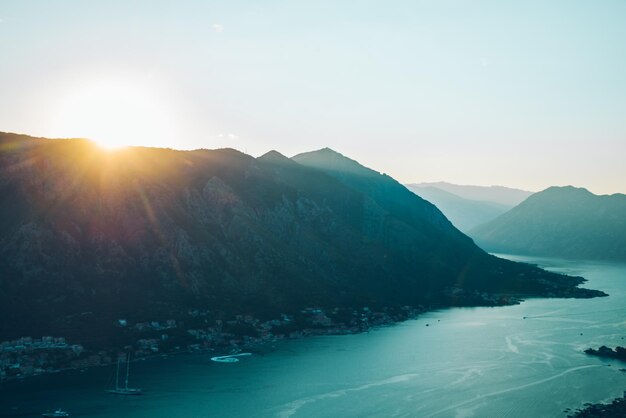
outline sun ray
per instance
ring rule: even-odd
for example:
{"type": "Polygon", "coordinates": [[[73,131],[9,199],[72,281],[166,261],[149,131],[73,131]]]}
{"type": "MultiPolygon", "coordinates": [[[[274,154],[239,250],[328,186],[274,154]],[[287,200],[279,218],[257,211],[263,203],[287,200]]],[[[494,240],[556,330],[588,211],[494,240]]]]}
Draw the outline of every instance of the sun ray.
{"type": "Polygon", "coordinates": [[[180,284],[184,288],[189,288],[190,286],[189,281],[183,271],[170,243],[161,230],[158,219],[148,197],[138,181],[134,181],[134,187],[144,208],[147,217],[152,227],[152,229],[159,242],[165,249],[168,253],[168,256],[170,260],[171,266],[180,284]]]}

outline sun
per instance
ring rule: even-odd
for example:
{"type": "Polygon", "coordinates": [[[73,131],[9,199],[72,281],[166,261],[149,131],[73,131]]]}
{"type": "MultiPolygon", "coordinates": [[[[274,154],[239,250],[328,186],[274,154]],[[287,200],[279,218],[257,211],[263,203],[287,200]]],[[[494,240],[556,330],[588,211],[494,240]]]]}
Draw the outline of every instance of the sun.
{"type": "Polygon", "coordinates": [[[100,79],[84,83],[58,104],[54,117],[54,130],[59,136],[88,138],[105,148],[113,149],[131,145],[156,146],[166,147],[171,145],[175,132],[172,121],[173,117],[163,97],[159,95],[157,90],[144,83],[113,79],[100,79]]]}

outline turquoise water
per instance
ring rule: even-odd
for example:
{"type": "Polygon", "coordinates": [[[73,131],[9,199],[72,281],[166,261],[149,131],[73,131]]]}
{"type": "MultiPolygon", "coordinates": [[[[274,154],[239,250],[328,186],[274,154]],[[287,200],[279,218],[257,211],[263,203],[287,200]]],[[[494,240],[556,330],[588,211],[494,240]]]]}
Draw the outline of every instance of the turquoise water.
{"type": "Polygon", "coordinates": [[[132,363],[131,386],[143,387],[145,394],[139,397],[116,397],[103,392],[112,383],[112,368],[106,368],[41,377],[0,386],[0,417],[37,417],[42,411],[61,406],[75,417],[421,417],[565,417],[564,409],[580,407],[584,402],[597,402],[621,395],[626,388],[626,373],[619,371],[626,364],[587,356],[581,352],[584,348],[602,345],[626,345],[626,265],[512,257],[518,260],[531,261],[550,269],[586,277],[588,287],[606,291],[610,297],[586,300],[535,299],[510,307],[448,309],[425,314],[418,319],[356,335],[314,337],[277,344],[268,354],[246,357],[235,363],[210,362],[210,355],[186,355],[132,363]]]}

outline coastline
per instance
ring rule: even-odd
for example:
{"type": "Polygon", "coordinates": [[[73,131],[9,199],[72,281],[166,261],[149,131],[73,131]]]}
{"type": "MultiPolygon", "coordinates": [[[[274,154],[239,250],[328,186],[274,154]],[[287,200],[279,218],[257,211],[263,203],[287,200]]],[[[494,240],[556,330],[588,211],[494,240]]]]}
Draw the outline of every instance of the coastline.
{"type": "Polygon", "coordinates": [[[626,416],[626,392],[625,390],[623,396],[614,399],[609,403],[598,403],[596,404],[586,403],[584,407],[577,409],[570,414],[568,410],[565,411],[568,412],[567,418],[621,418],[626,416]]]}
{"type": "MultiPolygon", "coordinates": [[[[380,327],[390,326],[407,320],[414,319],[427,312],[458,307],[492,307],[518,305],[526,299],[560,297],[564,298],[597,296],[597,291],[577,288],[574,293],[567,287],[561,294],[552,293],[542,296],[514,295],[496,295],[476,292],[469,294],[450,291],[447,302],[429,305],[389,307],[374,311],[367,307],[355,309],[341,308],[324,309],[319,307],[308,307],[293,315],[281,314],[279,318],[263,321],[250,315],[236,315],[229,320],[217,319],[212,326],[207,327],[209,311],[189,310],[189,316],[197,319],[196,323],[203,323],[202,327],[191,326],[189,320],[176,320],[140,322],[133,324],[121,319],[117,327],[120,333],[126,333],[128,343],[121,347],[97,348],[85,348],[79,344],[68,345],[63,338],[41,337],[47,339],[63,341],[63,348],[72,351],[77,355],[61,364],[55,363],[37,368],[31,366],[19,367],[20,363],[14,364],[9,368],[25,372],[10,375],[0,368],[0,383],[71,371],[110,366],[115,363],[120,356],[124,358],[130,352],[132,362],[179,354],[205,353],[219,355],[245,351],[261,352],[274,342],[323,335],[343,335],[364,333],[380,327]]],[[[32,344],[24,347],[24,352],[36,355],[36,350],[32,349],[33,339],[27,337],[22,339],[21,344],[32,344]]],[[[0,360],[6,356],[6,341],[0,345],[0,360]]],[[[24,363],[34,363],[32,358],[25,354],[24,363]]]]}
{"type": "MultiPolygon", "coordinates": [[[[175,346],[168,349],[155,351],[132,348],[131,350],[109,349],[91,350],[81,349],[80,356],[84,360],[97,355],[101,359],[97,364],[81,362],[67,367],[53,367],[37,370],[25,375],[3,376],[0,380],[0,384],[7,382],[31,379],[42,376],[72,371],[83,370],[114,365],[118,356],[125,356],[126,351],[132,351],[131,363],[182,354],[204,354],[227,355],[245,350],[257,353],[266,349],[272,344],[284,340],[299,339],[322,335],[345,335],[365,333],[377,328],[393,325],[410,319],[414,319],[426,312],[442,308],[440,305],[427,308],[421,307],[400,309],[401,314],[397,314],[392,316],[385,312],[372,312],[368,310],[354,317],[352,324],[339,323],[329,324],[315,312],[320,309],[306,308],[316,315],[316,326],[294,330],[287,333],[273,333],[269,332],[257,337],[242,335],[235,339],[231,333],[225,332],[210,336],[211,338],[202,342],[204,334],[196,334],[194,339],[189,338],[185,346],[175,346]]],[[[274,320],[266,321],[280,326],[292,321],[288,320],[274,320]]],[[[63,348],[71,349],[77,345],[67,345],[63,348]]],[[[243,318],[244,324],[247,318],[243,318]]]]}
{"type": "MultiPolygon", "coordinates": [[[[352,329],[347,326],[318,326],[298,329],[299,335],[286,333],[251,346],[256,358],[251,361],[243,361],[239,366],[221,365],[210,361],[210,353],[214,356],[228,354],[232,348],[230,344],[208,348],[190,349],[183,346],[180,351],[170,351],[151,354],[132,362],[137,366],[131,365],[131,382],[138,384],[151,394],[160,395],[170,393],[178,388],[168,385],[175,374],[191,373],[187,390],[192,394],[197,390],[210,390],[210,395],[202,406],[197,409],[207,408],[218,399],[223,390],[230,388],[240,379],[250,379],[245,381],[248,389],[258,390],[265,396],[270,396],[273,389],[255,386],[258,382],[255,374],[260,370],[270,373],[266,376],[282,376],[283,371],[280,367],[283,357],[291,363],[287,371],[297,367],[300,372],[301,365],[319,366],[324,360],[319,360],[318,351],[334,358],[342,358],[340,370],[350,376],[352,372],[349,366],[352,358],[361,360],[378,358],[373,354],[382,342],[395,341],[399,343],[394,349],[399,359],[412,360],[424,365],[408,371],[417,373],[421,370],[432,370],[431,360],[435,360],[442,366],[438,368],[442,380],[435,384],[455,381],[453,375],[449,378],[443,362],[451,358],[449,354],[464,350],[460,345],[466,346],[467,336],[474,342],[482,341],[482,337],[472,335],[479,325],[485,326],[491,324],[482,318],[494,319],[502,325],[511,325],[511,330],[491,325],[482,329],[487,333],[503,337],[508,333],[537,328],[522,320],[523,316],[541,314],[546,310],[570,307],[584,311],[600,309],[617,297],[621,301],[621,284],[618,288],[608,285],[606,281],[595,282],[596,275],[589,273],[589,279],[596,288],[612,290],[610,300],[594,299],[588,301],[577,299],[553,298],[549,300],[543,297],[524,297],[524,303],[515,307],[507,307],[521,302],[510,300],[504,310],[485,308],[474,309],[466,304],[467,309],[450,309],[448,304],[424,306],[422,312],[418,312],[405,323],[400,323],[401,319],[378,325],[363,326],[352,329]],[[436,349],[437,353],[448,353],[444,355],[433,353],[432,344],[428,343],[430,337],[446,339],[441,350],[436,349]],[[361,335],[353,337],[329,337],[313,338],[308,341],[302,337],[328,334],[361,335]],[[383,328],[370,336],[363,333],[378,328],[383,328]],[[411,346],[404,343],[410,341],[415,345],[414,349],[406,349],[411,346]],[[441,318],[443,328],[439,326],[437,318],[441,318]],[[457,319],[450,322],[449,318],[457,319]],[[356,348],[360,349],[350,354],[356,348]]],[[[96,367],[91,370],[70,371],[60,376],[43,376],[39,379],[25,379],[21,382],[11,381],[2,386],[4,392],[8,394],[15,393],[20,395],[11,405],[24,411],[44,410],[50,406],[62,405],[76,413],[84,411],[78,399],[82,399],[82,390],[77,382],[85,382],[89,387],[89,398],[93,392],[93,403],[106,402],[109,398],[102,393],[115,371],[113,366],[106,368],[96,367]],[[68,389],[63,389],[63,399],[58,402],[48,396],[47,392],[37,395],[37,406],[31,408],[27,397],[20,394],[38,387],[53,387],[57,384],[61,384],[68,389]]],[[[571,414],[575,408],[582,408],[584,401],[605,402],[622,393],[612,389],[610,394],[596,388],[592,390],[569,395],[566,402],[561,402],[561,406],[552,409],[554,416],[566,416],[565,407],[571,414]]],[[[318,384],[324,380],[323,373],[319,367],[315,367],[306,391],[301,396],[298,390],[287,392],[295,399],[299,396],[316,397],[318,384]]],[[[506,345],[504,340],[499,340],[499,344],[485,350],[503,350],[503,353],[512,358],[518,358],[517,350],[524,355],[530,354],[519,341],[513,339],[513,350],[506,345]]],[[[385,371],[372,376],[373,382],[385,382],[388,376],[403,375],[403,367],[394,355],[391,360],[389,375],[385,371]]],[[[237,395],[230,396],[222,411],[233,410],[251,412],[247,406],[238,404],[237,395]]],[[[470,402],[477,393],[489,393],[486,389],[472,390],[466,394],[456,393],[456,401],[470,402]]],[[[491,355],[483,356],[485,349],[472,345],[467,345],[471,355],[482,353],[473,360],[491,359],[491,355]]],[[[591,375],[601,388],[604,367],[596,367],[591,375]]],[[[583,337],[578,337],[578,331],[574,329],[574,335],[567,337],[568,341],[577,341],[582,344],[588,344],[588,333],[583,337]]],[[[520,411],[524,411],[524,406],[514,402],[517,414],[511,416],[523,416],[520,411]]],[[[501,376],[494,376],[505,388],[509,387],[508,382],[501,376]]],[[[581,351],[586,347],[580,347],[576,352],[576,365],[580,364],[581,351]]],[[[454,364],[459,373],[472,365],[454,364]]],[[[143,406],[152,405],[152,396],[140,401],[143,406]]],[[[507,400],[487,409],[493,411],[506,405],[507,400]]],[[[272,412],[281,405],[280,400],[272,403],[272,412]]],[[[527,379],[521,383],[533,382],[544,376],[527,379]]],[[[110,412],[123,412],[115,405],[110,408],[110,412]]],[[[439,409],[456,404],[452,401],[451,404],[441,404],[439,409]]],[[[472,388],[471,382],[465,382],[462,387],[472,388]]],[[[492,303],[483,303],[479,306],[499,306],[492,303]]],[[[357,380],[353,384],[357,389],[362,382],[357,380]]],[[[548,377],[553,376],[548,367],[545,371],[548,377]]],[[[330,389],[343,390],[343,384],[330,389]]],[[[222,317],[224,326],[229,322],[226,317],[222,317]]],[[[583,363],[588,364],[592,358],[585,360],[582,354],[583,363]]],[[[316,315],[312,312],[307,315],[312,319],[316,315]]],[[[121,416],[132,416],[132,412],[125,413],[121,416]]],[[[623,378],[614,380],[612,382],[623,382],[623,378]]],[[[620,274],[614,274],[615,280],[619,279],[620,274]]],[[[552,352],[552,346],[547,346],[548,352],[552,352]]],[[[246,321],[245,316],[240,318],[242,323],[246,321]]],[[[127,327],[133,326],[130,318],[127,327]]],[[[557,390],[553,383],[550,389],[557,390]]],[[[496,344],[498,340],[488,339],[496,344]]],[[[617,340],[611,340],[613,347],[617,340]]],[[[533,410],[545,410],[540,407],[533,410]]]]}

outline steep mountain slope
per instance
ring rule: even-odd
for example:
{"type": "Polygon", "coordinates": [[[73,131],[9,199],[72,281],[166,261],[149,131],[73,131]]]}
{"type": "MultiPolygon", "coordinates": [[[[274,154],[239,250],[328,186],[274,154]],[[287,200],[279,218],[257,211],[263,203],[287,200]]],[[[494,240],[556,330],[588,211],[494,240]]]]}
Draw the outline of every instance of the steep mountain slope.
{"type": "Polygon", "coordinates": [[[419,196],[437,206],[454,225],[461,231],[466,232],[477,226],[490,221],[509,210],[511,207],[497,203],[467,199],[441,189],[435,187],[414,185],[409,184],[405,186],[419,196]]]}
{"type": "Polygon", "coordinates": [[[620,194],[598,196],[593,194],[584,188],[566,187],[552,187],[535,194],[513,209],[490,222],[469,232],[482,247],[493,251],[587,259],[626,260],[626,195],[620,194]]]}
{"type": "Polygon", "coordinates": [[[435,187],[466,199],[481,201],[486,202],[491,202],[502,205],[507,206],[511,208],[517,205],[534,193],[528,191],[500,186],[485,186],[461,185],[444,182],[433,182],[431,183],[420,183],[412,184],[409,186],[424,187],[435,187]]]}
{"type": "Polygon", "coordinates": [[[0,339],[42,333],[96,339],[109,334],[103,330],[123,317],[138,321],[157,317],[178,318],[192,308],[208,309],[216,315],[250,314],[265,316],[298,311],[307,306],[340,307],[486,303],[480,299],[462,296],[483,292],[528,295],[594,296],[600,294],[575,287],[583,280],[545,272],[535,267],[499,260],[478,249],[471,240],[456,230],[434,206],[418,197],[393,180],[360,166],[342,176],[301,165],[273,151],[257,159],[231,149],[185,151],[133,147],[108,153],[85,140],[50,140],[0,133],[0,339]]]}
{"type": "MultiPolygon", "coordinates": [[[[297,155],[291,158],[302,165],[317,169],[339,180],[344,184],[369,196],[381,207],[387,211],[389,218],[394,218],[402,223],[402,234],[414,233],[421,239],[420,243],[423,247],[407,254],[410,263],[419,262],[424,251],[430,251],[438,256],[438,262],[443,263],[450,272],[454,272],[451,276],[462,277],[463,285],[485,289],[523,287],[531,282],[513,284],[508,281],[511,276],[508,269],[515,269],[519,265],[489,255],[475,245],[470,239],[455,228],[451,224],[435,206],[416,195],[390,177],[365,167],[354,161],[330,149],[326,148],[321,150],[297,155]],[[503,275],[508,278],[504,279],[497,278],[503,275]]],[[[451,283],[446,281],[446,275],[439,275],[436,280],[438,284],[451,283]]],[[[394,229],[388,229],[388,234],[393,233],[394,229]]]]}

